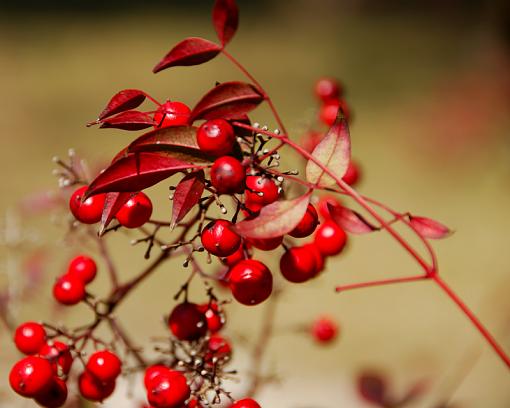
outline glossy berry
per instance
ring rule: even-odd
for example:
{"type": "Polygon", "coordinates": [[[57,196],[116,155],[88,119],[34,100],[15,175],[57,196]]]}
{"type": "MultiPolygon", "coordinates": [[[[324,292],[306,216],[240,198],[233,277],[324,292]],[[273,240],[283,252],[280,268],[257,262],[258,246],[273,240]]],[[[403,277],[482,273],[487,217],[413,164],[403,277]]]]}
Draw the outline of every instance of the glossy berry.
{"type": "Polygon", "coordinates": [[[40,357],[33,356],[29,356],[22,359],[15,364],[10,371],[9,380],[11,388],[17,393],[25,397],[33,398],[49,389],[53,379],[53,372],[50,364],[47,360],[40,357]]]}
{"type": "Polygon", "coordinates": [[[319,215],[324,219],[327,219],[331,217],[329,206],[338,207],[342,205],[340,201],[335,197],[330,195],[325,195],[327,196],[322,196],[319,200],[317,207],[319,215]]]}
{"type": "Polygon", "coordinates": [[[346,172],[342,178],[343,181],[352,186],[358,183],[358,182],[360,178],[360,171],[359,166],[355,161],[351,160],[346,171],[346,172]]]}
{"type": "Polygon", "coordinates": [[[248,209],[254,212],[258,212],[264,206],[277,200],[279,196],[279,189],[275,182],[269,178],[261,176],[246,176],[245,205],[248,209]]]}
{"type": "Polygon", "coordinates": [[[219,194],[233,194],[242,192],[244,188],[245,176],[245,170],[241,163],[236,159],[230,156],[224,156],[217,159],[213,164],[210,171],[210,176],[211,182],[219,194]]]}
{"type": "Polygon", "coordinates": [[[350,112],[348,106],[344,100],[343,100],[333,101],[324,104],[320,109],[319,114],[319,118],[322,122],[328,126],[332,126],[336,119],[340,108],[341,109],[346,120],[349,121],[350,117],[350,112]]]}
{"type": "Polygon", "coordinates": [[[313,253],[303,246],[304,247],[293,247],[286,251],[282,256],[280,260],[280,270],[285,279],[294,283],[299,283],[307,281],[316,275],[318,271],[318,266],[316,260],[316,258],[313,253]]]}
{"type": "Polygon", "coordinates": [[[197,132],[197,142],[202,152],[216,156],[221,156],[226,155],[232,151],[235,140],[235,136],[233,128],[230,123],[223,119],[215,119],[207,121],[200,126],[197,132]]]}
{"type": "Polygon", "coordinates": [[[221,257],[226,257],[236,252],[240,246],[241,242],[241,237],[232,229],[233,225],[232,223],[226,220],[218,219],[219,220],[212,221],[204,228],[201,234],[201,240],[202,244],[207,251],[212,254],[221,257]]]}
{"type": "Polygon", "coordinates": [[[314,257],[316,266],[316,275],[313,276],[315,276],[319,274],[324,268],[325,264],[325,260],[323,256],[317,247],[314,242],[312,242],[302,246],[306,251],[310,252],[310,254],[314,257]]]}
{"type": "Polygon", "coordinates": [[[254,247],[263,251],[269,251],[273,250],[277,248],[282,244],[283,240],[283,236],[279,237],[262,239],[258,239],[252,238],[246,239],[247,242],[254,247]]]}
{"type": "Polygon", "coordinates": [[[140,192],[129,199],[116,214],[117,219],[121,225],[127,228],[138,228],[145,224],[151,217],[153,209],[152,203],[148,196],[142,192],[140,192]]]}
{"type": "Polygon", "coordinates": [[[333,220],[327,220],[320,225],[315,234],[314,243],[323,256],[330,256],[338,254],[341,252],[345,245],[347,240],[347,236],[343,229],[337,225],[333,220]]]}
{"type": "Polygon", "coordinates": [[[207,322],[205,316],[200,310],[198,304],[187,302],[176,305],[170,315],[168,321],[168,325],[172,333],[180,340],[192,341],[197,340],[205,335],[207,331],[207,322]]]}
{"type": "Polygon", "coordinates": [[[341,86],[336,79],[330,78],[325,77],[318,80],[315,85],[314,90],[315,94],[321,101],[326,102],[338,99],[341,95],[343,90],[342,90],[341,86]]]}
{"type": "Polygon", "coordinates": [[[86,370],[79,376],[78,381],[78,387],[81,395],[86,399],[91,401],[100,402],[107,398],[114,392],[115,388],[115,381],[108,382],[104,383],[99,380],[86,370]]]}
{"type": "Polygon", "coordinates": [[[35,401],[41,406],[48,408],[58,408],[64,405],[67,399],[68,394],[68,390],[65,381],[60,378],[55,376],[48,390],[45,391],[39,395],[36,396],[35,401]]]}
{"type": "Polygon", "coordinates": [[[167,101],[159,107],[157,111],[154,115],[155,128],[163,128],[173,126],[183,126],[188,124],[190,116],[191,111],[189,107],[183,103],[177,101],[171,102],[172,101],[167,101]]]}
{"type": "Polygon", "coordinates": [[[41,324],[33,322],[26,322],[17,327],[14,336],[14,342],[19,351],[27,355],[37,354],[44,345],[46,341],[46,332],[44,328],[41,324]]]}
{"type": "Polygon", "coordinates": [[[166,372],[170,369],[169,368],[163,365],[152,365],[147,368],[144,375],[144,384],[146,388],[150,385],[149,384],[154,378],[162,373],[166,372]]]}
{"type": "Polygon", "coordinates": [[[78,277],[66,274],[58,278],[53,288],[53,295],[56,300],[60,303],[66,305],[73,305],[78,303],[84,299],[86,295],[85,288],[83,281],[78,277]]]}
{"type": "Polygon", "coordinates": [[[312,204],[309,204],[305,213],[305,214],[299,223],[289,234],[293,237],[297,238],[301,238],[306,237],[312,234],[315,230],[318,224],[318,216],[317,212],[315,208],[312,204]]]}
{"type": "Polygon", "coordinates": [[[86,370],[101,382],[113,382],[120,375],[122,364],[117,355],[108,350],[101,350],[93,353],[90,357],[86,365],[86,370]]]}
{"type": "Polygon", "coordinates": [[[208,363],[214,363],[213,359],[220,360],[225,360],[230,358],[232,353],[232,348],[228,340],[221,336],[217,334],[210,337],[207,346],[208,350],[206,354],[205,359],[208,363]]]}
{"type": "Polygon", "coordinates": [[[83,186],[75,191],[71,196],[69,203],[69,205],[71,212],[77,220],[85,224],[93,224],[100,221],[105,201],[105,194],[98,194],[88,198],[82,202],[84,195],[88,188],[87,186],[83,186]]]}
{"type": "Polygon", "coordinates": [[[209,332],[215,333],[222,329],[225,323],[225,316],[224,311],[220,308],[216,302],[209,303],[203,304],[199,306],[199,310],[203,313],[206,319],[209,332]]]}
{"type": "Polygon", "coordinates": [[[328,343],[332,341],[337,337],[338,331],[338,327],[336,323],[332,319],[328,317],[319,317],[313,324],[311,330],[313,336],[316,341],[322,343],[328,343]]]}
{"type": "Polygon", "coordinates": [[[39,352],[39,356],[45,358],[51,363],[53,371],[57,375],[61,373],[64,374],[68,374],[71,368],[73,362],[73,358],[69,347],[65,344],[59,341],[52,341],[44,345],[39,352]]]}
{"type": "Polygon", "coordinates": [[[166,372],[162,372],[149,381],[147,388],[147,394],[148,402],[155,408],[181,408],[185,401],[190,397],[191,391],[187,383],[186,377],[182,373],[168,369],[166,372]]]}
{"type": "Polygon", "coordinates": [[[254,400],[250,398],[246,398],[246,399],[239,400],[234,403],[230,408],[261,408],[261,406],[254,400]]]}
{"type": "Polygon", "coordinates": [[[239,302],[245,305],[255,305],[261,303],[269,297],[272,291],[273,281],[272,275],[268,268],[262,263],[258,261],[250,259],[246,259],[239,262],[230,269],[229,274],[229,285],[235,299],[239,302]]]}
{"type": "Polygon", "coordinates": [[[78,277],[85,285],[93,281],[96,275],[97,271],[97,266],[94,260],[86,255],[80,255],[73,258],[69,264],[67,273],[71,276],[78,277]]]}
{"type": "Polygon", "coordinates": [[[243,245],[240,245],[239,247],[233,254],[223,258],[223,263],[228,266],[232,266],[236,264],[238,262],[246,258],[245,251],[243,245]]]}

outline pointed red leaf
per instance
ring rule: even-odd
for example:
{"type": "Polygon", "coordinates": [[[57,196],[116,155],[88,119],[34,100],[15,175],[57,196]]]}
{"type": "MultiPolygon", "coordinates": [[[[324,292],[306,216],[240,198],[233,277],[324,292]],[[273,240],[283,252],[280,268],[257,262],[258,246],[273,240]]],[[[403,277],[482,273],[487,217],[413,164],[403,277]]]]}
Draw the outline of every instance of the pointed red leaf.
{"type": "Polygon", "coordinates": [[[221,50],[220,46],[208,40],[196,37],[191,37],[185,39],[172,48],[164,58],[153,68],[153,72],[156,73],[170,67],[177,66],[189,66],[202,64],[214,58],[221,50]]]}
{"type": "Polygon", "coordinates": [[[134,131],[144,129],[149,127],[154,126],[154,122],[153,118],[149,114],[142,112],[134,110],[128,110],[130,111],[121,112],[115,116],[104,119],[100,121],[101,125],[100,128],[115,128],[134,131]]]}
{"type": "Polygon", "coordinates": [[[328,210],[331,217],[333,221],[337,224],[344,230],[350,233],[357,234],[363,234],[372,232],[381,229],[368,222],[362,215],[355,211],[340,205],[332,205],[331,203],[327,203],[328,210]]]}
{"type": "Polygon", "coordinates": [[[432,219],[424,217],[413,216],[409,215],[409,220],[412,226],[422,237],[432,239],[441,239],[446,237],[450,235],[453,231],[446,226],[432,219]]]}
{"type": "Polygon", "coordinates": [[[263,95],[251,84],[240,82],[227,82],[218,85],[209,91],[196,105],[191,114],[191,120],[223,118],[226,119],[235,118],[247,113],[257,107],[264,99],[263,95]]]}
{"type": "Polygon", "coordinates": [[[135,89],[126,89],[121,91],[114,95],[99,116],[97,120],[101,120],[105,118],[120,112],[136,108],[144,101],[146,96],[145,92],[135,89]]]}
{"type": "Polygon", "coordinates": [[[235,0],[216,0],[213,10],[213,24],[222,45],[226,45],[234,35],[238,28],[239,16],[239,11],[235,0]]]}
{"type": "Polygon", "coordinates": [[[204,172],[201,170],[186,175],[179,183],[176,187],[174,194],[173,201],[171,225],[172,230],[178,222],[182,220],[199,201],[205,188],[204,177],[204,172]]]}
{"type": "Polygon", "coordinates": [[[95,180],[90,184],[86,194],[87,197],[95,194],[109,192],[137,192],[152,186],[178,172],[187,169],[199,168],[201,165],[195,163],[176,158],[171,153],[163,152],[142,152],[128,154],[124,157],[119,158],[95,178],[95,180]]]}
{"type": "MultiPolygon", "coordinates": [[[[346,173],[351,157],[351,147],[349,131],[347,122],[340,112],[339,116],[324,138],[319,143],[312,152],[312,156],[328,168],[337,178],[341,179],[346,173]]],[[[306,178],[311,183],[326,186],[335,184],[334,179],[324,173],[324,170],[311,160],[309,160],[306,167],[306,178]]]]}
{"type": "Polygon", "coordinates": [[[305,215],[310,199],[311,192],[292,200],[280,200],[263,207],[259,215],[255,218],[241,221],[235,225],[234,229],[240,235],[247,238],[258,238],[263,239],[280,237],[285,234],[293,230],[305,215]]]}
{"type": "Polygon", "coordinates": [[[133,193],[110,192],[106,194],[105,204],[103,210],[101,219],[101,223],[99,231],[99,235],[102,235],[109,224],[113,219],[122,206],[129,200],[133,193]]]}

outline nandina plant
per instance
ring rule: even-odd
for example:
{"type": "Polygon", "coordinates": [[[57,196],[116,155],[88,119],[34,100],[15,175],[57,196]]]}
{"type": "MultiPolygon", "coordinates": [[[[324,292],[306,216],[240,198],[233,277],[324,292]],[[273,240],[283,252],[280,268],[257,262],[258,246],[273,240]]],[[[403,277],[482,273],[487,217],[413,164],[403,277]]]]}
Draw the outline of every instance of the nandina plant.
{"type": "MultiPolygon", "coordinates": [[[[326,131],[310,130],[300,144],[291,139],[271,99],[260,83],[225,49],[238,28],[238,9],[234,0],[216,0],[213,10],[213,23],[220,43],[192,36],[173,47],[153,69],[154,74],[173,67],[202,64],[222,54],[247,77],[247,82],[234,81],[215,84],[192,108],[176,100],[160,103],[143,90],[125,89],[114,95],[95,121],[88,124],[130,131],[151,129],[123,147],[106,168],[90,180],[73,153],[69,162],[58,159],[61,189],[71,192],[68,206],[73,218],[71,233],[83,231],[99,243],[113,289],[104,297],[89,292],[88,287],[98,273],[96,262],[89,254],[75,256],[53,286],[53,299],[65,306],[83,304],[93,311],[94,319],[83,327],[69,328],[48,323],[24,322],[15,329],[14,342],[24,357],[14,364],[8,377],[13,391],[46,407],[60,407],[67,401],[69,383],[74,381],[82,398],[100,403],[113,394],[118,376],[139,374],[151,408],[201,407],[228,403],[233,408],[261,408],[254,398],[262,383],[259,360],[272,329],[272,305],[285,287],[319,279],[328,259],[342,254],[350,234],[366,234],[384,230],[416,261],[422,272],[409,276],[338,286],[336,291],[408,282],[430,281],[455,303],[509,368],[510,359],[494,338],[443,279],[430,241],[447,237],[451,229],[432,219],[392,209],[379,201],[357,193],[353,186],[360,180],[360,166],[352,160],[349,127],[349,109],[339,81],[324,77],[316,83],[315,92],[320,103],[319,120],[326,131]],[[179,301],[166,318],[169,339],[155,347],[157,356],[137,347],[114,315],[123,302],[166,261],[185,253],[184,268],[190,269],[181,287],[175,288],[175,299],[179,301]],[[228,307],[252,307],[267,302],[269,307],[256,349],[252,378],[239,378],[247,386],[244,395],[233,395],[223,382],[237,373],[228,366],[234,345],[222,333],[228,307]],[[135,229],[144,235],[133,244],[146,244],[147,266],[129,281],[121,280],[103,240],[120,229],[135,229]],[[152,219],[153,203],[144,190],[162,182],[171,189],[172,213],[167,220],[152,219]],[[228,287],[231,294],[220,300],[214,285],[207,285],[206,303],[191,299],[188,290],[193,281],[200,279],[228,287]],[[276,131],[252,121],[255,109],[265,102],[273,113],[276,131]],[[306,161],[305,175],[279,169],[282,156],[297,155],[306,161]],[[264,262],[264,251],[272,251],[280,257],[280,271],[271,270],[264,262]],[[399,223],[422,243],[417,249],[395,227],[399,223]],[[105,326],[111,332],[112,340],[101,338],[98,328],[105,326]],[[166,229],[173,231],[173,239],[167,242],[159,234],[166,229]],[[350,209],[339,197],[350,199],[357,209],[350,209]],[[221,273],[211,273],[212,263],[222,266],[221,273]],[[146,101],[152,106],[140,109],[146,101]],[[230,296],[236,301],[228,305],[230,296]]],[[[325,314],[307,327],[319,345],[331,342],[338,334],[338,324],[325,314]]],[[[367,401],[389,406],[379,377],[365,375],[360,382],[361,393],[367,401]]],[[[405,401],[418,393],[414,388],[405,401]]]]}

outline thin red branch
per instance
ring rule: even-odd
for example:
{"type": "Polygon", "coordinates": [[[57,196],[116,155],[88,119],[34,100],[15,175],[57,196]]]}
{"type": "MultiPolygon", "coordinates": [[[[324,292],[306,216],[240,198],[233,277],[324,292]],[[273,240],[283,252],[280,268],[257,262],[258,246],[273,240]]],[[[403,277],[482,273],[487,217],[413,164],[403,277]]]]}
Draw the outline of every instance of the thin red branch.
{"type": "Polygon", "coordinates": [[[385,285],[398,283],[413,282],[430,279],[430,275],[418,275],[416,276],[386,279],[382,280],[376,280],[357,283],[345,285],[341,285],[336,287],[336,292],[341,292],[354,289],[372,287],[385,285]]]}

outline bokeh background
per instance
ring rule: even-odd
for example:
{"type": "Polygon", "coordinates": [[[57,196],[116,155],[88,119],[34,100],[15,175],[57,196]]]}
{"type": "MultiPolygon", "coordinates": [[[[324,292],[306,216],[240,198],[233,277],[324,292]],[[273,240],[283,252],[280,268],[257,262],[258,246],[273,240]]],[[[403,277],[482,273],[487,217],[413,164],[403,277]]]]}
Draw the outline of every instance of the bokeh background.
{"type": "MultiPolygon", "coordinates": [[[[272,96],[294,138],[298,138],[315,118],[317,106],[311,90],[315,79],[325,74],[342,80],[355,116],[351,129],[354,155],[363,167],[362,192],[402,210],[439,219],[457,231],[449,239],[436,242],[442,274],[474,310],[506,348],[510,351],[510,268],[509,241],[510,218],[510,9],[504,2],[465,1],[457,0],[424,2],[349,0],[241,1],[241,28],[229,48],[256,76],[272,96]]],[[[66,226],[49,216],[35,217],[17,211],[28,195],[54,188],[52,156],[65,156],[69,146],[93,163],[107,160],[134,136],[125,132],[85,128],[114,93],[123,88],[142,88],[158,99],[175,98],[191,105],[216,82],[243,78],[225,59],[218,58],[201,67],[178,68],[153,75],[150,68],[179,40],[190,35],[214,39],[209,1],[108,1],[32,1],[16,2],[3,0],[0,5],[0,137],[2,238],[0,287],[13,295],[25,279],[42,281],[26,300],[9,303],[9,313],[17,323],[27,319],[60,321],[74,324],[90,318],[86,310],[59,312],[50,298],[51,283],[77,248],[61,243],[66,226]]],[[[321,279],[301,287],[287,285],[277,311],[277,331],[267,350],[265,369],[280,380],[265,387],[259,396],[263,407],[295,408],[365,407],[356,390],[356,378],[363,372],[374,371],[386,376],[393,392],[401,396],[412,384],[424,380],[428,387],[424,396],[408,406],[430,408],[450,400],[450,407],[504,408],[510,406],[510,374],[460,312],[432,283],[420,283],[335,294],[333,289],[336,284],[415,273],[417,267],[390,238],[382,234],[352,238],[347,252],[329,264],[321,279]],[[288,331],[324,313],[332,315],[341,325],[340,339],[330,347],[317,347],[307,335],[288,331]]],[[[118,312],[139,344],[147,345],[152,334],[166,334],[160,318],[170,310],[176,288],[185,276],[178,261],[160,270],[118,312]]],[[[0,407],[31,407],[7,389],[6,373],[17,354],[4,325],[0,330],[0,407]]],[[[235,338],[253,339],[260,327],[262,306],[251,309],[230,306],[228,333],[235,338]]],[[[109,240],[124,278],[132,275],[143,266],[143,248],[126,249],[129,239],[117,235],[109,240]]],[[[151,190],[160,217],[170,217],[164,188],[151,190]]],[[[121,389],[112,407],[136,407],[139,399],[126,400],[121,389]]],[[[244,371],[250,367],[242,346],[232,364],[244,371]]],[[[261,109],[253,117],[274,127],[268,111],[261,109]]],[[[296,156],[285,160],[288,167],[301,168],[303,164],[296,156]]],[[[106,278],[94,283],[96,292],[106,293],[106,278]]],[[[276,266],[275,256],[268,256],[266,262],[276,266]]]]}

